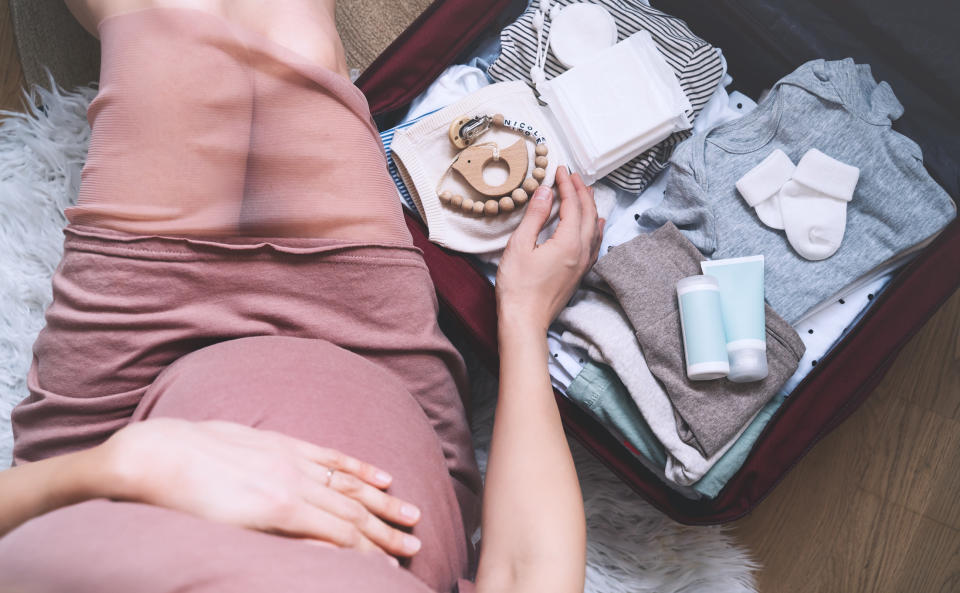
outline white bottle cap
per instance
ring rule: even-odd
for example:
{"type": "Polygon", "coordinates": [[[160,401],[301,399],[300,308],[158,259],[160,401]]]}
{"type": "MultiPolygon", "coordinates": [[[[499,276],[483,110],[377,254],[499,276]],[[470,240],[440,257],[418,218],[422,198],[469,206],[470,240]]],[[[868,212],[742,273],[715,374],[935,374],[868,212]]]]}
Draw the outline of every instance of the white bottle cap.
{"type": "Polygon", "coordinates": [[[735,342],[728,344],[727,348],[730,367],[727,377],[731,382],[741,383],[757,381],[767,378],[768,368],[765,344],[760,340],[741,340],[748,343],[739,343],[735,342]]]}
{"type": "Polygon", "coordinates": [[[692,291],[701,290],[711,290],[719,292],[719,282],[714,276],[706,275],[696,275],[683,278],[677,281],[676,287],[678,295],[685,294],[692,291]]]}
{"type": "Polygon", "coordinates": [[[731,369],[730,365],[724,361],[715,361],[713,362],[706,362],[693,364],[687,366],[687,375],[690,380],[697,381],[712,380],[722,378],[728,375],[731,369]]]}

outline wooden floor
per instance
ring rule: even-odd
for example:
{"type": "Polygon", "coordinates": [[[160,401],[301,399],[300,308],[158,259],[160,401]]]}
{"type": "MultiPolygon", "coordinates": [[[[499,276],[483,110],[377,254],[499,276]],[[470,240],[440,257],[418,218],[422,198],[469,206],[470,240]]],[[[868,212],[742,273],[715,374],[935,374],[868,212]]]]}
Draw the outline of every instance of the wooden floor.
{"type": "Polygon", "coordinates": [[[859,410],[811,451],[752,515],[735,523],[734,535],[750,549],[764,567],[759,577],[762,592],[960,592],[960,370],[960,292],[956,293],[908,344],[876,391],[859,410]]]}
{"type": "MultiPolygon", "coordinates": [[[[944,593],[960,591],[960,365],[960,291],[950,299],[907,346],[873,396],[848,421],[817,445],[752,515],[734,524],[734,536],[751,550],[764,567],[759,576],[761,592],[877,592],[944,593]]],[[[22,77],[9,23],[7,0],[0,0],[0,108],[19,109],[22,77]]]]}

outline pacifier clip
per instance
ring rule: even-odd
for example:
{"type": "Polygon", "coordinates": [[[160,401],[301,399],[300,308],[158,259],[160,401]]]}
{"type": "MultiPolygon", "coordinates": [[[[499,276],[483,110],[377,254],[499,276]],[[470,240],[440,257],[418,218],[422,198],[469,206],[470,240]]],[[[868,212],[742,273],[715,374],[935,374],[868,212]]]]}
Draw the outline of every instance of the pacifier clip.
{"type": "Polygon", "coordinates": [[[461,149],[445,170],[435,189],[442,204],[466,213],[481,216],[495,216],[501,213],[509,213],[524,205],[546,176],[548,147],[545,138],[530,125],[497,113],[493,115],[461,116],[450,123],[449,139],[456,148],[461,149]],[[484,133],[492,127],[510,130],[523,136],[511,145],[503,149],[494,142],[473,143],[484,133]],[[451,170],[457,171],[471,188],[484,197],[476,200],[441,188],[451,170]],[[504,161],[508,170],[507,179],[496,187],[488,184],[482,175],[487,164],[504,161]],[[524,138],[532,139],[535,144],[534,168],[528,178],[529,161],[524,138]]]}

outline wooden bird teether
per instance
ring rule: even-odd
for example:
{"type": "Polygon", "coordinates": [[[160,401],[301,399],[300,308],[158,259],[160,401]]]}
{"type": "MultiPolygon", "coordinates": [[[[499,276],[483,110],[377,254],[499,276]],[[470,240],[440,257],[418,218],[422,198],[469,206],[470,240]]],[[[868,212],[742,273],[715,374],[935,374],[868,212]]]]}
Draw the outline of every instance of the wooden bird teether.
{"type": "Polygon", "coordinates": [[[507,119],[501,114],[492,115],[462,116],[455,119],[449,129],[449,137],[452,144],[461,150],[441,177],[437,187],[437,194],[441,202],[449,207],[458,209],[464,213],[482,216],[494,216],[502,212],[508,213],[524,205],[546,175],[548,149],[544,137],[533,129],[529,124],[507,119]],[[520,139],[505,149],[492,142],[477,144],[473,142],[491,127],[506,128],[531,138],[535,141],[535,162],[531,177],[527,177],[530,165],[524,140],[520,139]],[[475,200],[440,188],[451,169],[457,171],[472,189],[483,196],[493,198],[475,200]],[[492,186],[484,180],[483,171],[491,163],[502,159],[508,168],[507,180],[497,186],[492,186]]]}
{"type": "Polygon", "coordinates": [[[492,197],[511,193],[515,189],[519,187],[527,173],[529,163],[527,155],[527,149],[523,140],[518,140],[506,149],[500,150],[495,146],[470,146],[461,151],[457,159],[451,166],[455,170],[460,173],[471,187],[483,195],[492,197]],[[504,161],[508,169],[507,179],[501,185],[494,187],[488,184],[483,177],[483,169],[496,159],[504,161]]]}

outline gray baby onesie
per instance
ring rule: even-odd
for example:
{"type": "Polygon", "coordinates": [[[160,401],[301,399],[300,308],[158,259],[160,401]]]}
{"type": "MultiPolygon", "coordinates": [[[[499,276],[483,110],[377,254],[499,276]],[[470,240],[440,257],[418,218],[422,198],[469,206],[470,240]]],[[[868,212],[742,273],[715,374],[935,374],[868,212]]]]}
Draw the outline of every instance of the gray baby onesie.
{"type": "Polygon", "coordinates": [[[876,83],[869,67],[847,59],[840,61],[811,60],[776,83],[769,95],[750,114],[687,139],[673,153],[664,201],[640,216],[640,225],[654,229],[671,220],[701,252],[713,259],[763,254],[766,259],[766,298],[773,309],[791,323],[799,321],[804,315],[877,266],[942,230],[957,213],[950,196],[931,178],[923,166],[920,146],[890,127],[904,110],[887,83],[876,83]],[[796,164],[808,149],[816,148],[835,159],[861,169],[853,199],[847,206],[846,232],[838,252],[823,261],[809,261],[799,256],[790,246],[784,233],[764,226],[755,213],[738,194],[734,183],[778,147],[796,164]]]}
{"type": "Polygon", "coordinates": [[[796,370],[805,348],[797,333],[767,305],[766,310],[766,338],[769,375],[760,382],[734,383],[725,379],[693,382],[687,378],[675,286],[679,279],[701,273],[699,263],[704,258],[673,224],[668,223],[659,229],[614,248],[593,267],[613,290],[634,329],[650,371],[661,383],[679,415],[678,432],[683,439],[709,457],[728,444],[765,403],[773,397],[796,370]]]}

